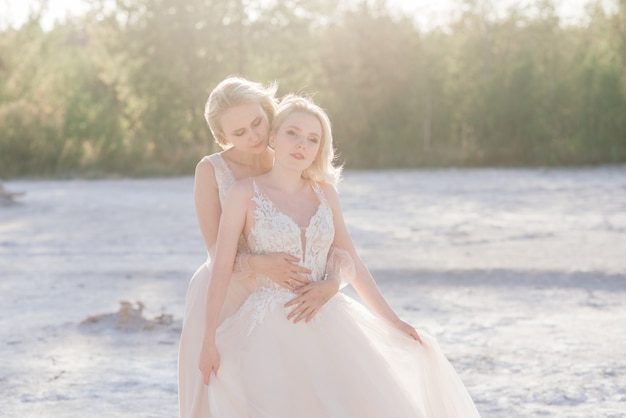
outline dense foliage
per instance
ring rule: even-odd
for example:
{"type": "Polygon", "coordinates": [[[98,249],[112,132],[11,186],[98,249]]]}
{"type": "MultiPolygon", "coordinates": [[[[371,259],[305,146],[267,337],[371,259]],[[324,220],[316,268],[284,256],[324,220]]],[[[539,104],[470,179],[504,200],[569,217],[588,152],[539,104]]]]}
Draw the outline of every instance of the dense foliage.
{"type": "Polygon", "coordinates": [[[363,1],[347,9],[330,0],[88,0],[91,10],[43,31],[37,12],[20,28],[0,28],[0,177],[43,175],[143,175],[190,174],[199,157],[216,149],[203,118],[203,107],[210,90],[227,75],[238,74],[260,82],[279,80],[281,94],[293,91],[316,93],[316,101],[328,110],[333,122],[336,145],[348,167],[402,167],[456,165],[544,165],[626,162],[626,0],[620,0],[616,11],[608,13],[598,5],[589,6],[586,24],[562,25],[551,0],[538,0],[532,9],[512,9],[502,18],[486,13],[481,0],[459,0],[459,12],[445,28],[421,31],[411,19],[388,11],[384,1],[363,1]]]}

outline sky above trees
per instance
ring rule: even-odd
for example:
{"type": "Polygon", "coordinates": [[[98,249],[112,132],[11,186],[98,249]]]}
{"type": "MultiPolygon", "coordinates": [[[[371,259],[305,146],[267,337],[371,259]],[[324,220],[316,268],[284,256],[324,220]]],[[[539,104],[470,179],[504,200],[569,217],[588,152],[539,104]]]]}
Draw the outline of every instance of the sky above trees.
{"type": "MultiPolygon", "coordinates": [[[[386,0],[387,5],[390,9],[413,16],[422,29],[428,29],[449,23],[451,19],[462,7],[462,0],[386,0]]],[[[25,22],[31,9],[38,7],[40,0],[0,0],[0,25],[4,26],[8,25],[17,26],[25,22]]],[[[85,12],[88,8],[86,0],[48,0],[47,12],[42,24],[50,29],[55,20],[63,19],[70,15],[79,15],[85,12]]],[[[556,4],[557,12],[564,22],[575,24],[586,19],[585,7],[590,0],[557,0],[556,4]]],[[[507,9],[513,5],[532,7],[534,2],[530,0],[491,0],[482,2],[496,14],[501,15],[505,13],[507,9]]],[[[602,3],[607,11],[614,11],[617,6],[617,0],[603,0],[602,3]]]]}

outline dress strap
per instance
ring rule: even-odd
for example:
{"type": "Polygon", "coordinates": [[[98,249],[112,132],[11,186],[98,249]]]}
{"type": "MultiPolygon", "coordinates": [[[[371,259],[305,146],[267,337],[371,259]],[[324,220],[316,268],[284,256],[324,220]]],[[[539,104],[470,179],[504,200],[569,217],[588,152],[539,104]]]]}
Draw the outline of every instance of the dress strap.
{"type": "Polygon", "coordinates": [[[251,179],[254,192],[254,194],[252,198],[252,200],[256,202],[257,206],[257,207],[261,206],[263,207],[267,206],[268,201],[271,207],[271,202],[267,196],[265,195],[256,181],[256,178],[252,177],[251,179]]]}
{"type": "Polygon", "coordinates": [[[314,191],[318,198],[323,204],[328,205],[325,194],[322,190],[321,187],[318,182],[313,182],[312,187],[313,191],[314,191]]]}
{"type": "Polygon", "coordinates": [[[229,178],[233,178],[234,180],[234,175],[228,165],[224,159],[221,155],[221,153],[215,153],[208,156],[208,158],[212,165],[214,166],[216,174],[216,178],[220,178],[224,177],[229,178]]]}
{"type": "Polygon", "coordinates": [[[208,156],[208,159],[214,168],[216,180],[218,187],[220,198],[221,204],[225,200],[226,193],[235,182],[236,180],[234,175],[227,163],[221,155],[221,153],[215,153],[208,156]]]}
{"type": "Polygon", "coordinates": [[[252,183],[254,192],[256,197],[261,197],[262,193],[260,188],[257,183],[255,177],[251,178],[252,183]]]}

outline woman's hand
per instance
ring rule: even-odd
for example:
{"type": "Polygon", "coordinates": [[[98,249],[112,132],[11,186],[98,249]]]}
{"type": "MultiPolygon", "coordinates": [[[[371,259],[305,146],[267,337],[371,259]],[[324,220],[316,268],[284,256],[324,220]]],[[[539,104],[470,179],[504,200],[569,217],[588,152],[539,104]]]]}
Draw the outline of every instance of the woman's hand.
{"type": "Polygon", "coordinates": [[[411,337],[417,341],[421,344],[423,343],[419,335],[414,327],[407,323],[403,321],[398,319],[398,320],[393,322],[393,325],[398,329],[411,337]]]}
{"type": "Polygon", "coordinates": [[[268,277],[276,283],[289,290],[293,290],[300,287],[312,283],[304,275],[312,273],[309,269],[302,267],[297,264],[300,260],[298,258],[286,253],[270,253],[268,254],[255,254],[250,257],[249,263],[252,270],[257,273],[262,274],[268,277]]]}
{"type": "Polygon", "coordinates": [[[285,307],[296,306],[290,313],[287,318],[294,321],[296,323],[303,319],[308,322],[312,319],[322,306],[338,292],[339,288],[339,282],[333,278],[326,280],[322,280],[305,285],[294,290],[299,296],[285,304],[285,307]]]}
{"type": "Polygon", "coordinates": [[[216,346],[214,342],[209,342],[205,340],[203,343],[202,348],[200,354],[199,364],[199,368],[203,376],[204,385],[208,385],[209,383],[210,376],[212,372],[216,374],[219,368],[220,362],[220,357],[216,346]]]}

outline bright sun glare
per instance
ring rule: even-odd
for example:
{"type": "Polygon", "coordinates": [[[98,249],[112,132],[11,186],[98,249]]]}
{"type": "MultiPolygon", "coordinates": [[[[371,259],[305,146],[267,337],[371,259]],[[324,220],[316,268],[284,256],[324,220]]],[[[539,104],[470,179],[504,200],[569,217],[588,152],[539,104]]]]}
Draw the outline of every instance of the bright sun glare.
{"type": "MultiPolygon", "coordinates": [[[[387,0],[388,6],[398,11],[414,16],[419,26],[426,29],[443,24],[459,9],[460,0],[387,0]]],[[[18,25],[25,21],[30,11],[38,3],[31,0],[0,0],[0,28],[9,25],[18,25]]],[[[48,12],[43,22],[44,26],[52,26],[53,22],[68,15],[76,15],[82,13],[87,7],[84,0],[49,0],[48,12]]],[[[556,0],[557,10],[565,22],[574,23],[580,20],[584,14],[584,8],[588,0],[556,0]]],[[[498,15],[503,14],[513,4],[519,5],[532,4],[536,0],[485,0],[485,4],[498,15]]],[[[610,0],[604,0],[603,5],[608,9],[615,6],[610,0]]]]}

